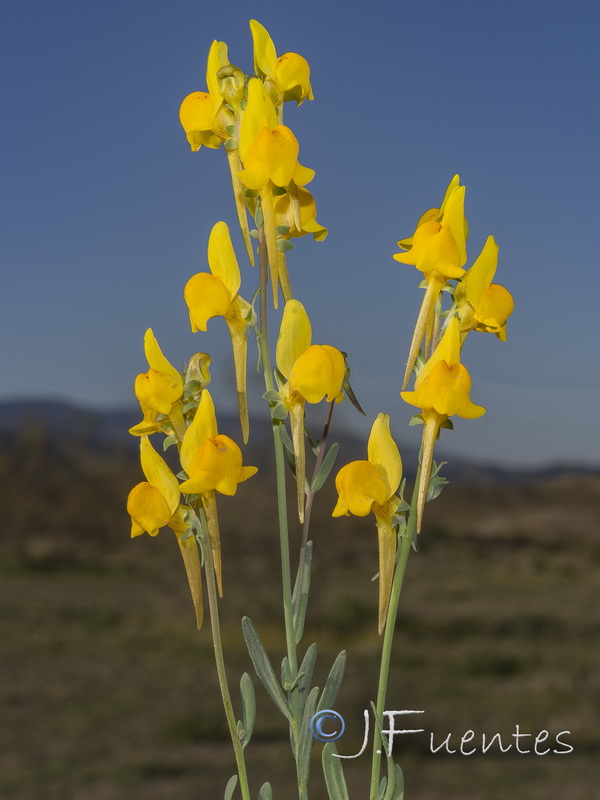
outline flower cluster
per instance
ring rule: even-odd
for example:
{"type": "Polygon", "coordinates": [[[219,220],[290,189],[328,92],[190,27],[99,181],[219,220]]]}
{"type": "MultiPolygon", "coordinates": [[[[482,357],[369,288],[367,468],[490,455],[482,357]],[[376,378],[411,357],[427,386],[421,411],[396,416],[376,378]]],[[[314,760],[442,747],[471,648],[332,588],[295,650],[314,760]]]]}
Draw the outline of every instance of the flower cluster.
{"type": "MultiPolygon", "coordinates": [[[[470,419],[481,417],[486,410],[470,400],[471,379],[465,366],[460,363],[461,348],[469,331],[491,331],[503,341],[506,337],[506,322],[513,309],[512,295],[505,288],[492,282],[497,267],[498,247],[493,237],[488,238],[481,253],[470,269],[466,271],[468,228],[464,213],[465,189],[457,174],[449,184],[440,207],[427,210],[420,218],[413,235],[397,242],[404,252],[393,256],[398,262],[415,266],[422,274],[425,293],[409,349],[401,395],[404,401],[422,410],[416,419],[423,424],[423,430],[414,524],[417,535],[421,531],[424,507],[430,493],[434,447],[441,427],[451,427],[450,417],[455,415],[470,419]],[[452,307],[444,312],[441,303],[442,291],[452,297],[452,307]],[[414,370],[416,377],[413,391],[404,391],[414,370]]],[[[392,516],[403,501],[393,496],[400,482],[384,482],[386,471],[376,456],[371,456],[372,440],[381,440],[381,420],[384,416],[380,414],[374,424],[369,443],[369,460],[353,462],[341,469],[335,482],[340,497],[332,516],[350,513],[365,517],[371,510],[375,514],[379,533],[380,573],[379,632],[383,632],[391,585],[396,544],[391,545],[392,516]]],[[[387,448],[379,446],[377,453],[392,452],[395,447],[386,427],[387,448]]],[[[401,522],[397,517],[396,530],[401,522]]]]}
{"type": "MultiPolygon", "coordinates": [[[[216,221],[208,237],[207,267],[190,276],[183,293],[192,332],[206,332],[209,320],[222,316],[231,338],[240,426],[244,445],[249,441],[250,427],[247,393],[248,339],[255,336],[274,441],[286,653],[279,678],[250,618],[242,624],[250,658],[265,689],[289,723],[300,798],[307,798],[311,747],[308,724],[319,708],[331,708],[342,679],[347,653],[340,652],[321,691],[311,683],[317,648],[311,644],[300,661],[297,650],[304,633],[313,543],[308,539],[313,498],[331,472],[339,447],[326,442],[334,408],[346,397],[362,412],[350,387],[346,354],[331,344],[313,344],[313,327],[303,303],[294,298],[285,254],[293,248],[292,240],[309,234],[321,242],[328,231],[316,221],[316,202],[306,187],[316,174],[299,161],[299,142],[283,118],[284,103],[313,100],[309,65],[301,55],[289,52],[279,56],[267,30],[255,20],[250,21],[255,56],[250,74],[230,62],[227,44],[214,40],[208,55],[205,91],[193,91],[181,103],[180,119],[192,151],[223,148],[226,152],[239,225],[251,267],[258,253],[258,286],[241,296],[243,278],[226,221],[216,221]],[[295,477],[297,516],[302,527],[296,581],[292,581],[285,461],[295,477]],[[306,405],[329,404],[321,438],[314,441],[305,423],[306,405]],[[269,296],[277,309],[281,295],[285,301],[276,343],[274,369],[269,342],[269,296]],[[315,454],[313,477],[307,480],[306,438],[315,454]]],[[[486,410],[470,400],[471,380],[460,354],[470,331],[490,332],[503,341],[514,302],[508,290],[494,282],[499,248],[491,235],[471,267],[467,268],[468,227],[465,216],[465,188],[457,175],[451,180],[440,205],[423,212],[412,235],[399,241],[398,262],[414,266],[421,275],[424,294],[409,349],[400,395],[419,411],[410,422],[424,425],[418,471],[410,504],[403,498],[402,458],[390,430],[390,415],[377,413],[368,438],[366,459],[345,464],[334,479],[338,497],[331,516],[375,516],[378,541],[378,633],[384,635],[376,711],[378,723],[373,752],[370,797],[401,797],[403,778],[397,765],[379,782],[383,713],[398,600],[408,557],[422,527],[424,508],[445,483],[432,457],[441,428],[452,428],[451,417],[478,419],[486,410]]],[[[241,678],[242,719],[236,719],[227,682],[218,610],[223,591],[223,568],[216,494],[231,496],[258,468],[244,465],[241,449],[231,437],[219,432],[213,399],[209,390],[211,357],[197,352],[182,371],[172,366],[149,328],[143,340],[149,370],[136,376],[134,387],[143,418],[129,432],[139,438],[143,480],[132,489],[127,501],[132,537],[170,527],[177,539],[191,592],[198,629],[203,619],[202,568],[206,585],[217,674],[237,768],[224,793],[231,798],[238,782],[242,800],[252,798],[243,752],[251,737],[255,711],[254,689],[247,673],[241,678]],[[162,450],[177,449],[180,467],[159,455],[149,437],[163,434],[162,450]]],[[[323,750],[323,765],[329,797],[341,797],[346,789],[341,767],[329,745],[323,750]]],[[[271,797],[270,783],[263,784],[259,797],[271,797]]]]}
{"type": "Polygon", "coordinates": [[[185,97],[180,110],[180,119],[193,152],[199,150],[202,145],[214,149],[223,144],[228,158],[238,218],[250,261],[254,264],[247,210],[253,215],[258,230],[263,226],[269,261],[274,306],[278,305],[279,285],[286,301],[292,299],[285,254],[292,246],[288,239],[311,233],[318,242],[325,238],[328,230],[317,222],[315,200],[305,187],[314,177],[315,171],[299,164],[299,144],[292,130],[283,123],[283,104],[294,100],[298,106],[306,99],[313,99],[308,62],[297,53],[285,53],[279,57],[267,30],[254,19],[250,23],[254,49],[253,73],[245,74],[229,61],[227,44],[214,40],[209,52],[206,75],[207,91],[196,91],[185,97]]]}
{"type": "Polygon", "coordinates": [[[152,332],[148,330],[145,336],[145,349],[150,369],[135,379],[135,391],[144,415],[142,422],[130,429],[130,433],[140,437],[140,460],[146,480],[133,488],[128,496],[127,509],[131,517],[131,536],[136,537],[146,532],[155,537],[162,527],[169,526],[176,535],[184,563],[196,614],[198,628],[202,626],[203,606],[200,562],[195,534],[197,519],[193,505],[196,498],[200,501],[206,520],[211,549],[211,558],[219,592],[222,596],[222,573],[219,530],[216,510],[215,491],[228,495],[236,494],[237,485],[258,471],[255,467],[243,467],[240,448],[228,437],[218,434],[214,405],[206,386],[210,379],[207,368],[211,358],[205,354],[195,354],[185,375],[176,370],[164,356],[152,332]],[[150,442],[149,435],[159,432],[166,434],[164,447],[177,443],[182,469],[182,484],[150,442]],[[194,410],[190,418],[190,405],[194,410]]]}

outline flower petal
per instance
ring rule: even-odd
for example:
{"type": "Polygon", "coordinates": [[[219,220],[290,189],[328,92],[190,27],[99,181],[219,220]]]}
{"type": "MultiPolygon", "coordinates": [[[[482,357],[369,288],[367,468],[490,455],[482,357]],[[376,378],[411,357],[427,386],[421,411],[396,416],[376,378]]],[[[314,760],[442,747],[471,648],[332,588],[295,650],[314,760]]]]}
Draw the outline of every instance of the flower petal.
{"type": "Polygon", "coordinates": [[[165,357],[153,333],[152,329],[149,328],[146,332],[144,338],[144,345],[145,355],[149,365],[152,369],[162,373],[170,377],[175,384],[180,384],[183,390],[183,381],[181,375],[165,357]]]}
{"type": "Polygon", "coordinates": [[[157,535],[158,531],[169,522],[172,515],[166,500],[158,489],[147,482],[142,482],[134,487],[129,494],[127,502],[127,510],[132,519],[131,537],[134,537],[144,532],[148,532],[151,536],[157,535]]]}
{"type": "Polygon", "coordinates": [[[216,109],[211,95],[205,92],[193,92],[184,98],[180,107],[180,121],[191,147],[192,151],[197,151],[203,144],[214,150],[220,146],[221,141],[212,131],[215,126],[216,109]]]}
{"type": "Polygon", "coordinates": [[[419,373],[415,382],[415,387],[417,390],[419,386],[440,362],[444,361],[449,367],[460,362],[460,336],[459,323],[457,318],[453,317],[450,321],[442,338],[434,352],[419,373]]]}
{"type": "Polygon", "coordinates": [[[490,284],[481,294],[476,310],[477,319],[485,329],[497,333],[505,326],[507,318],[511,315],[514,309],[514,301],[510,292],[503,286],[496,284],[490,284]]]}
{"type": "Polygon", "coordinates": [[[355,461],[343,466],[336,476],[335,483],[339,496],[338,502],[332,514],[335,517],[351,514],[358,516],[367,516],[372,509],[373,503],[384,505],[388,498],[386,485],[379,471],[368,461],[355,461]]]}
{"type": "Polygon", "coordinates": [[[253,19],[249,22],[253,41],[254,61],[254,69],[257,74],[262,74],[270,78],[275,82],[276,76],[276,66],[277,58],[275,46],[266,28],[257,21],[253,19]]]}
{"type": "Polygon", "coordinates": [[[299,106],[305,98],[314,99],[310,82],[310,67],[306,59],[299,54],[290,52],[284,54],[277,59],[275,67],[275,80],[277,87],[284,95],[284,100],[295,100],[299,106]]]}
{"type": "Polygon", "coordinates": [[[221,104],[223,99],[218,87],[217,73],[220,68],[229,64],[228,53],[228,48],[226,43],[215,40],[212,42],[207,60],[206,79],[206,83],[214,104],[216,111],[221,104]]]}
{"type": "Polygon", "coordinates": [[[214,439],[217,435],[217,425],[214,404],[208,390],[204,389],[193,421],[187,429],[181,447],[180,458],[182,466],[186,473],[190,476],[190,468],[195,454],[207,439],[214,439]]]}
{"type": "Polygon", "coordinates": [[[325,396],[329,402],[336,399],[340,394],[345,372],[345,364],[343,355],[336,348],[326,345],[312,345],[300,355],[294,364],[289,374],[289,381],[292,391],[297,391],[308,403],[319,403],[325,396]]]}
{"type": "Polygon", "coordinates": [[[242,162],[245,162],[246,153],[250,145],[265,126],[269,131],[277,126],[277,115],[272,101],[262,81],[258,78],[252,78],[248,84],[248,97],[240,128],[239,143],[239,151],[242,162]]]}
{"type": "Polygon", "coordinates": [[[183,483],[181,487],[183,492],[205,494],[210,491],[215,490],[223,494],[232,496],[236,493],[238,483],[254,474],[251,468],[242,469],[242,455],[240,449],[235,442],[225,435],[219,435],[212,439],[206,439],[200,447],[194,454],[188,466],[189,479],[183,483]]]}
{"type": "Polygon", "coordinates": [[[176,384],[171,377],[155,370],[151,369],[146,372],[138,375],[135,380],[134,387],[135,394],[141,405],[143,410],[147,410],[169,415],[173,404],[182,396],[183,384],[181,376],[176,384]]]}
{"type": "Polygon", "coordinates": [[[449,227],[459,252],[459,262],[458,266],[461,267],[465,264],[467,259],[466,242],[466,227],[464,209],[464,204],[466,188],[463,186],[456,186],[452,191],[445,202],[445,206],[441,222],[443,227],[447,226],[449,227]]]}
{"type": "Polygon", "coordinates": [[[184,298],[188,307],[192,331],[206,331],[208,319],[217,316],[223,316],[227,313],[232,299],[227,288],[221,279],[208,273],[199,273],[191,277],[184,288],[184,298]]]}
{"type": "Polygon", "coordinates": [[[471,305],[475,309],[478,305],[482,294],[487,287],[491,284],[497,268],[498,256],[499,248],[493,236],[488,236],[484,246],[480,254],[471,267],[465,274],[461,280],[457,288],[457,295],[462,295],[471,305]]]}
{"type": "Polygon", "coordinates": [[[180,496],[179,484],[177,479],[161,456],[155,451],[147,435],[140,438],[140,449],[141,465],[145,476],[149,484],[155,487],[163,496],[167,504],[170,511],[170,515],[173,515],[179,504],[180,496]]]}
{"type": "Polygon", "coordinates": [[[212,274],[223,282],[229,293],[230,299],[236,295],[241,285],[241,276],[234,249],[232,244],[228,226],[225,222],[221,221],[213,225],[208,244],[208,261],[212,274]]]}
{"type": "Polygon", "coordinates": [[[402,475],[402,463],[398,447],[391,436],[389,415],[379,413],[373,424],[368,442],[368,461],[376,467],[384,479],[387,489],[387,500],[398,490],[402,475]]]}
{"type": "Polygon", "coordinates": [[[276,349],[276,362],[279,369],[287,379],[295,363],[302,353],[310,347],[312,333],[311,324],[304,306],[298,300],[291,300],[286,303],[283,314],[276,349]]]}

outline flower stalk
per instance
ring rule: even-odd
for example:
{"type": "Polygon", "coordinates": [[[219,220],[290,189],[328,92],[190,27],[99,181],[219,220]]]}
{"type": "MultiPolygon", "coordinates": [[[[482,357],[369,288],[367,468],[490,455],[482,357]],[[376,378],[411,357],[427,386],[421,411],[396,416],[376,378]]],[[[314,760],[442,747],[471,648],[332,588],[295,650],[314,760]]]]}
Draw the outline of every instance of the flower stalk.
{"type": "Polygon", "coordinates": [[[243,747],[239,737],[229,689],[224,659],[219,618],[218,603],[211,544],[209,540],[208,523],[203,504],[197,502],[196,507],[202,526],[203,547],[206,560],[206,578],[211,630],[217,675],[224,709],[235,756],[242,800],[251,800],[243,747]]]}

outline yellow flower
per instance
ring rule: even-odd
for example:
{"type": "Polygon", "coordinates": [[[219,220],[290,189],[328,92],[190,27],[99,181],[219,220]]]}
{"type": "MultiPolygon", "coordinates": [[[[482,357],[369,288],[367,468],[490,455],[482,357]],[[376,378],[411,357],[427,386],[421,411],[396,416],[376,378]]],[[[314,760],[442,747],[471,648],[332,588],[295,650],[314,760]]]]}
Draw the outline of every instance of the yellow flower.
{"type": "Polygon", "coordinates": [[[181,411],[179,401],[183,392],[183,380],[181,375],[164,356],[151,329],[147,329],[144,339],[145,354],[150,368],[146,373],[139,374],[135,379],[134,390],[143,412],[143,420],[128,431],[133,435],[139,436],[161,431],[163,427],[162,423],[157,421],[157,414],[168,416],[173,415],[173,424],[179,427],[181,411]]]}
{"type": "Polygon", "coordinates": [[[390,598],[396,554],[397,537],[391,521],[400,501],[395,495],[402,477],[402,464],[399,451],[390,434],[388,415],[380,413],[373,424],[368,443],[368,460],[350,462],[338,472],[335,483],[339,498],[331,516],[336,517],[344,515],[366,516],[373,511],[376,518],[379,544],[379,605],[378,624],[379,634],[383,633],[390,598]]]}
{"type": "Polygon", "coordinates": [[[481,417],[485,412],[484,408],[471,402],[470,397],[471,380],[468,371],[460,362],[460,335],[458,318],[454,317],[450,321],[442,338],[435,351],[419,373],[415,382],[415,391],[401,391],[401,396],[408,404],[421,408],[424,424],[421,460],[421,469],[417,505],[417,534],[421,529],[423,512],[428,490],[435,443],[441,424],[451,416],[456,415],[464,418],[473,419],[481,417]]]}
{"type": "Polygon", "coordinates": [[[206,331],[208,319],[217,316],[223,316],[227,324],[232,342],[240,418],[244,442],[248,440],[249,425],[246,395],[246,374],[248,317],[252,312],[250,305],[238,293],[241,283],[241,278],[239,268],[231,240],[228,227],[225,222],[218,222],[213,227],[208,242],[208,262],[212,273],[199,273],[190,278],[185,287],[184,296],[189,312],[192,331],[206,331]]]}
{"type": "Polygon", "coordinates": [[[291,198],[288,193],[276,197],[274,201],[275,218],[277,227],[286,226],[291,229],[282,238],[290,238],[299,237],[311,233],[316,241],[323,241],[327,236],[329,230],[318,223],[316,217],[316,205],[313,195],[306,189],[298,186],[297,191],[299,207],[299,214],[300,228],[296,226],[291,198]]]}
{"type": "Polygon", "coordinates": [[[460,186],[458,174],[450,183],[440,209],[430,209],[420,218],[413,236],[398,242],[399,246],[409,250],[405,253],[394,254],[394,259],[405,264],[413,265],[423,273],[426,284],[426,292],[422,302],[410,347],[402,387],[406,387],[424,337],[426,351],[432,338],[435,313],[435,305],[440,292],[449,279],[457,279],[465,275],[467,226],[464,214],[465,186],[460,186]]]}
{"type": "MultiPolygon", "coordinates": [[[[299,237],[312,232],[315,241],[322,241],[327,237],[328,229],[320,225],[316,218],[316,203],[310,192],[302,187],[296,187],[295,195],[293,196],[287,192],[274,197],[274,222],[279,239],[287,239],[299,237]],[[282,233],[281,228],[288,228],[288,232],[282,233]]],[[[282,248],[277,250],[278,277],[285,302],[293,299],[287,267],[286,251],[282,248]]]]}
{"type": "Polygon", "coordinates": [[[227,43],[214,40],[208,55],[206,74],[207,92],[193,92],[185,98],[180,107],[180,119],[193,153],[203,145],[216,150],[223,141],[229,141],[226,150],[234,194],[237,215],[250,263],[254,265],[254,257],[247,219],[243,186],[238,175],[241,166],[237,149],[229,146],[235,139],[230,132],[232,128],[238,129],[241,112],[241,103],[244,93],[244,75],[238,68],[229,63],[227,43]]]}
{"type": "Polygon", "coordinates": [[[307,98],[314,99],[310,82],[310,68],[306,59],[296,53],[286,53],[277,58],[276,49],[268,32],[257,20],[251,20],[250,25],[254,48],[254,67],[256,74],[264,76],[275,97],[275,104],[279,105],[282,101],[295,100],[298,106],[307,98]]]}
{"type": "Polygon", "coordinates": [[[289,193],[299,227],[299,213],[298,188],[311,181],[315,173],[298,162],[299,144],[292,131],[284,125],[277,125],[275,108],[262,82],[257,77],[249,81],[247,106],[241,122],[239,142],[239,151],[244,169],[238,173],[241,181],[247,188],[259,193],[269,260],[274,302],[276,308],[278,303],[278,256],[273,191],[275,187],[283,188],[289,193]]]}
{"type": "Polygon", "coordinates": [[[514,302],[511,294],[503,286],[492,283],[497,266],[499,248],[493,237],[489,236],[479,256],[457,285],[456,294],[461,333],[463,340],[469,330],[474,330],[494,333],[502,341],[506,341],[506,323],[514,308],[514,302]]]}
{"type": "Polygon", "coordinates": [[[193,152],[198,151],[203,145],[212,149],[216,149],[220,147],[223,137],[215,133],[216,121],[216,110],[213,99],[209,93],[199,91],[188,94],[184,99],[180,107],[180,121],[193,152]]]}
{"type": "Polygon", "coordinates": [[[180,489],[177,479],[160,455],[155,451],[146,435],[142,435],[140,441],[140,451],[141,463],[146,481],[138,484],[130,492],[127,503],[127,510],[131,517],[131,536],[136,537],[146,532],[155,537],[161,528],[168,525],[174,531],[179,545],[187,575],[196,615],[197,627],[202,628],[203,608],[200,564],[196,542],[193,536],[184,536],[188,528],[184,517],[188,509],[180,504],[180,489]]]}
{"type": "Polygon", "coordinates": [[[264,126],[242,156],[244,170],[240,172],[240,177],[243,183],[250,189],[261,192],[269,183],[278,187],[287,187],[293,182],[299,187],[311,181],[315,171],[302,166],[298,162],[299,144],[292,131],[284,125],[278,125],[271,129],[264,126]]]}
{"type": "Polygon", "coordinates": [[[303,305],[298,300],[289,300],[285,306],[276,348],[276,360],[278,368],[287,380],[281,392],[282,401],[289,410],[296,466],[297,498],[300,523],[304,521],[304,490],[305,468],[304,427],[304,402],[318,403],[325,397],[327,401],[341,402],[343,398],[342,387],[346,369],[344,357],[341,352],[330,345],[311,345],[312,332],[311,323],[303,305]]]}
{"type": "Polygon", "coordinates": [[[218,148],[223,140],[227,139],[228,135],[224,127],[229,121],[227,113],[222,113],[223,98],[219,90],[217,73],[220,68],[228,65],[227,46],[224,42],[213,41],[208,56],[206,76],[208,92],[198,91],[189,94],[183,101],[180,108],[180,121],[193,152],[199,150],[202,145],[214,149],[218,148]]]}
{"type": "Polygon", "coordinates": [[[200,402],[194,418],[185,434],[180,451],[181,464],[188,477],[180,486],[180,490],[187,494],[201,494],[206,511],[215,571],[220,594],[222,597],[222,574],[219,531],[216,510],[215,491],[231,496],[236,493],[238,484],[246,480],[257,472],[257,467],[242,467],[242,456],[239,447],[227,436],[218,434],[214,405],[210,393],[205,389],[202,393],[200,402]]]}

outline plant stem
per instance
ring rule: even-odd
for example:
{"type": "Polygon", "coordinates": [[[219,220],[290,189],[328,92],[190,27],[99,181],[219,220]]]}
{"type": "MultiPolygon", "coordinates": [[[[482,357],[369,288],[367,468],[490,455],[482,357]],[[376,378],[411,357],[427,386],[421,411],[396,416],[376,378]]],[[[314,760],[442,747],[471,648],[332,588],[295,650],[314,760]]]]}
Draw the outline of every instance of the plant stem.
{"type": "MultiPolygon", "coordinates": [[[[307,494],[305,506],[305,516],[302,531],[299,565],[296,583],[297,589],[297,593],[293,616],[297,617],[300,608],[302,588],[304,578],[305,558],[313,501],[316,493],[311,487],[307,494]]],[[[328,434],[333,412],[335,401],[331,401],[329,405],[320,442],[316,461],[310,485],[312,485],[318,473],[323,461],[325,453],[328,434]]]]}
{"type": "MultiPolygon", "coordinates": [[[[285,461],[283,443],[280,432],[280,423],[274,423],[273,428],[276,469],[277,493],[281,562],[285,630],[288,661],[292,680],[296,678],[298,669],[293,617],[291,575],[285,473],[285,461]]],[[[267,287],[269,268],[264,226],[259,229],[260,308],[259,325],[259,344],[266,388],[267,391],[275,389],[270,357],[268,339],[268,315],[267,310],[268,296],[267,287]]],[[[297,691],[293,691],[291,699],[294,717],[299,727],[299,699],[297,691]]]]}
{"type": "Polygon", "coordinates": [[[236,761],[241,793],[243,800],[251,800],[243,749],[238,733],[229,690],[224,660],[221,637],[216,586],[211,547],[208,535],[208,528],[206,516],[203,507],[199,504],[198,509],[204,535],[204,551],[206,562],[205,572],[206,576],[211,626],[216,667],[222,699],[236,761]]]}
{"type": "MultiPolygon", "coordinates": [[[[388,611],[382,648],[376,706],[377,718],[382,725],[385,704],[395,626],[400,595],[407,564],[416,527],[416,506],[421,467],[419,466],[414,486],[406,531],[402,537],[400,552],[394,578],[388,611]]],[[[370,792],[369,796],[370,800],[376,800],[379,785],[381,752],[385,746],[375,725],[373,748],[370,792]]]]}

